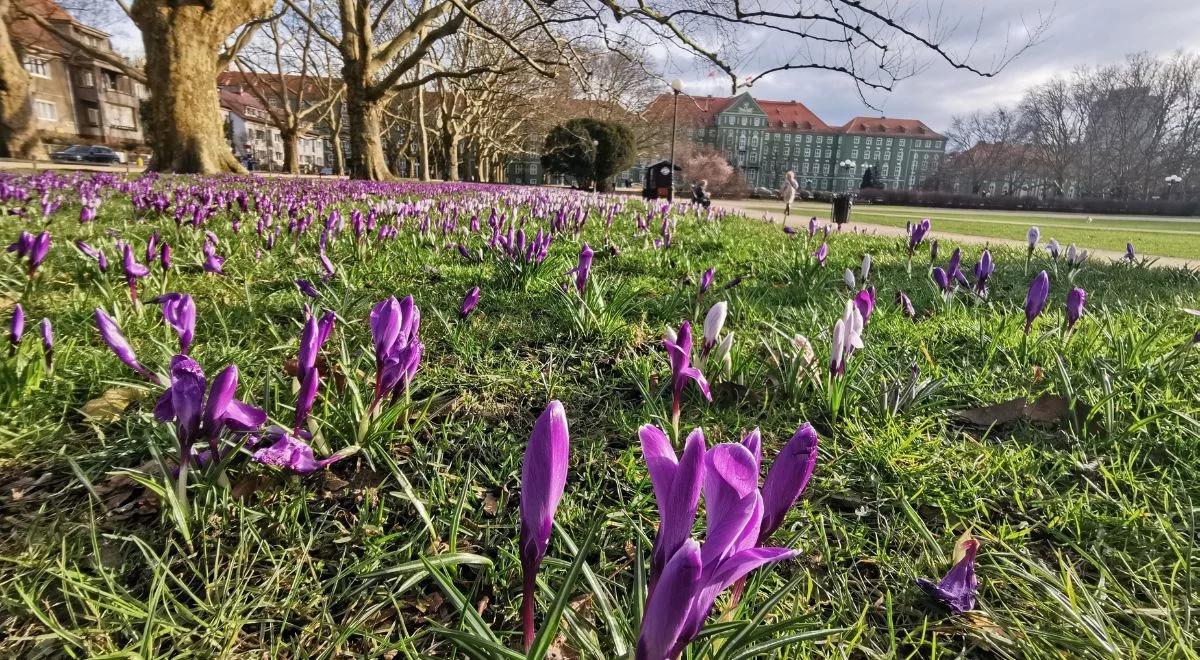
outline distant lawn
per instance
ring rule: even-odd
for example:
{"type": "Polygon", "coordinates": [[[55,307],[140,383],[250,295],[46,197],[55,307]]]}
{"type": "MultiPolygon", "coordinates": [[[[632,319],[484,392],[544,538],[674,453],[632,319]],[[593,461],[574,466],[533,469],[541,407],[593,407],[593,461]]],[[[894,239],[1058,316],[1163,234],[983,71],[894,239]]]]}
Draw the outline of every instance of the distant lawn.
{"type": "MultiPolygon", "coordinates": [[[[1192,258],[1200,258],[1200,219],[1105,216],[1096,216],[1089,222],[1086,215],[1070,214],[979,211],[917,207],[857,205],[852,214],[853,219],[867,223],[902,227],[910,220],[930,217],[936,229],[952,233],[1023,241],[1030,225],[1040,226],[1043,241],[1055,238],[1065,246],[1071,243],[1090,249],[1124,251],[1126,242],[1133,242],[1139,254],[1192,258]]],[[[799,205],[799,213],[827,215],[829,206],[823,203],[804,203],[799,205]]],[[[750,209],[779,210],[779,204],[764,201],[747,204],[750,209]]]]}

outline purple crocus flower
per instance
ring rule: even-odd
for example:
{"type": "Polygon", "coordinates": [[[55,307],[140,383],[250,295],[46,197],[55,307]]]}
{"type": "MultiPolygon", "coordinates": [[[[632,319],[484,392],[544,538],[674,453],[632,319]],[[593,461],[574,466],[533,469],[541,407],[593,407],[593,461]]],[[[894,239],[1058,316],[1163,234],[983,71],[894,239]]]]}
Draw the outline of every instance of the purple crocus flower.
{"type": "Polygon", "coordinates": [[[697,428],[687,436],[682,455],[678,458],[666,433],[653,425],[643,425],[638,432],[643,454],[652,483],[660,516],[660,524],[654,544],[650,569],[649,589],[653,592],[657,581],[668,561],[689,538],[695,521],[700,495],[706,448],[703,432],[697,428]]]}
{"type": "Polygon", "coordinates": [[[1033,321],[1041,314],[1048,299],[1050,288],[1049,275],[1043,270],[1031,281],[1024,306],[1027,321],[1024,330],[1027,335],[1031,330],[1033,321]]]}
{"type": "Polygon", "coordinates": [[[303,279],[297,279],[293,281],[302,294],[314,299],[319,298],[321,294],[310,281],[303,279]]]}
{"type": "Polygon", "coordinates": [[[472,312],[480,301],[481,291],[479,287],[473,287],[465,296],[460,306],[460,318],[466,319],[472,312]]]}
{"type": "Polygon", "coordinates": [[[324,343],[332,331],[336,316],[331,310],[319,319],[314,315],[309,315],[301,334],[297,362],[297,377],[300,383],[295,412],[294,428],[299,432],[310,413],[319,392],[320,375],[316,365],[319,354],[324,343]]]}
{"type": "Polygon", "coordinates": [[[810,217],[807,227],[808,235],[810,239],[815,236],[817,229],[817,221],[816,217],[810,217]]]}
{"type": "Polygon", "coordinates": [[[964,281],[965,277],[961,272],[960,264],[962,255],[961,248],[957,248],[953,251],[947,266],[946,273],[949,281],[964,281]]]}
{"type": "Polygon", "coordinates": [[[876,299],[877,295],[875,287],[871,286],[866,289],[859,291],[854,298],[854,303],[863,319],[864,324],[868,323],[871,315],[876,304],[876,299]]]}
{"type": "Polygon", "coordinates": [[[934,238],[930,245],[930,261],[931,263],[936,261],[938,254],[940,245],[938,240],[934,238]]]}
{"type": "Polygon", "coordinates": [[[814,256],[817,260],[820,266],[823,268],[829,251],[828,244],[824,241],[814,253],[814,256]]]}
{"type": "Polygon", "coordinates": [[[159,252],[159,260],[162,271],[165,272],[169,271],[171,267],[171,261],[172,247],[167,243],[165,242],[161,244],[159,252]]]}
{"type": "Polygon", "coordinates": [[[910,256],[925,238],[931,227],[931,221],[928,217],[911,226],[909,233],[909,245],[908,247],[910,256]]]}
{"type": "Polygon", "coordinates": [[[931,277],[941,292],[948,293],[950,289],[951,283],[946,271],[939,267],[934,267],[931,272],[931,277]]]}
{"type": "Polygon", "coordinates": [[[95,323],[103,340],[117,358],[137,373],[153,383],[162,384],[159,376],[150,371],[139,362],[131,346],[115,321],[100,308],[96,308],[94,314],[95,323]]]}
{"type": "Polygon", "coordinates": [[[935,584],[931,581],[923,578],[917,578],[917,585],[930,596],[957,614],[961,614],[974,608],[978,582],[975,572],[975,563],[979,542],[974,539],[966,539],[962,544],[964,555],[943,578],[939,583],[935,584]]]}
{"type": "Polygon", "coordinates": [[[376,389],[371,409],[375,410],[384,397],[390,394],[394,398],[406,391],[419,366],[423,351],[423,345],[418,338],[420,313],[410,295],[401,302],[392,297],[378,303],[371,312],[370,321],[376,357],[376,389]]]}
{"type": "Polygon", "coordinates": [[[797,234],[797,229],[793,227],[789,226],[783,226],[783,232],[788,235],[792,236],[797,234]]]}
{"type": "Polygon", "coordinates": [[[1066,304],[1066,311],[1067,331],[1071,331],[1076,323],[1081,317],[1084,311],[1087,295],[1086,291],[1079,287],[1074,287],[1068,294],[1066,304]]]}
{"type": "Polygon", "coordinates": [[[763,516],[757,544],[762,545],[781,525],[785,516],[805,489],[814,471],[817,458],[818,435],[810,423],[805,422],[795,433],[773,461],[762,488],[763,516]]]}
{"type": "MultiPolygon", "coordinates": [[[[81,253],[93,259],[98,259],[101,253],[100,251],[89,244],[81,240],[77,240],[73,243],[81,253]]],[[[12,248],[10,245],[10,252],[12,248]]]]}
{"type": "Polygon", "coordinates": [[[162,314],[165,321],[178,335],[180,343],[180,353],[185,354],[187,353],[194,338],[196,315],[196,307],[191,295],[172,292],[158,296],[151,301],[162,306],[162,314]]]}
{"type": "Polygon", "coordinates": [[[14,306],[10,322],[10,340],[14,348],[19,344],[23,336],[25,327],[25,313],[22,304],[18,303],[14,306]]]}
{"type": "Polygon", "coordinates": [[[43,231],[35,237],[29,251],[29,272],[31,276],[35,273],[38,268],[44,261],[48,254],[52,241],[51,234],[47,231],[43,231]]]}
{"type": "Polygon", "coordinates": [[[904,291],[898,291],[896,297],[896,302],[901,308],[903,314],[908,317],[915,319],[916,315],[915,309],[911,300],[904,291]]]}
{"type": "Polygon", "coordinates": [[[690,364],[693,343],[692,336],[692,330],[690,321],[683,321],[674,341],[665,338],[663,344],[667,352],[670,361],[672,373],[672,415],[673,425],[678,429],[678,423],[682,393],[689,380],[694,380],[707,400],[712,401],[710,388],[701,371],[690,364]]]}
{"type": "Polygon", "coordinates": [[[567,273],[575,275],[575,285],[576,289],[581,296],[585,293],[594,256],[594,252],[586,242],[582,248],[578,258],[577,266],[567,273]]]}
{"type": "Polygon", "coordinates": [[[40,334],[44,350],[48,353],[53,350],[54,338],[52,325],[50,319],[44,317],[40,323],[40,334]]]}
{"type": "Polygon", "coordinates": [[[1136,255],[1133,244],[1131,242],[1127,242],[1126,248],[1125,259],[1132,263],[1136,261],[1136,255]]]}
{"type": "Polygon", "coordinates": [[[716,270],[715,267],[711,267],[702,274],[699,289],[699,294],[703,295],[710,287],[714,279],[716,270]]]}
{"type": "Polygon", "coordinates": [[[17,240],[6,247],[6,252],[14,252],[19,260],[29,255],[33,245],[34,237],[30,232],[23,230],[19,234],[17,240]]]}
{"type": "Polygon", "coordinates": [[[569,429],[564,407],[558,400],[551,401],[535,423],[522,462],[520,505],[520,531],[519,550],[523,572],[523,596],[521,612],[526,651],[532,646],[535,633],[534,617],[536,576],[547,549],[552,530],[554,517],[565,488],[569,457],[569,429]]]}
{"type": "Polygon", "coordinates": [[[229,365],[214,378],[205,397],[207,383],[202,368],[188,356],[178,354],[172,359],[170,371],[171,384],[160,397],[154,409],[155,418],[163,422],[174,421],[179,442],[181,466],[191,454],[192,444],[207,437],[212,458],[220,456],[218,439],[222,430],[227,429],[233,432],[246,433],[257,431],[267,419],[265,411],[235,398],[239,375],[236,365],[229,365]]]}
{"type": "Polygon", "coordinates": [[[702,545],[690,539],[685,540],[665,564],[655,589],[648,595],[636,656],[640,660],[671,660],[678,657],[698,634],[720,593],[755,569],[765,564],[794,557],[797,553],[789,549],[757,547],[764,501],[758,490],[758,464],[751,450],[739,443],[722,443],[706,453],[702,489],[704,495],[707,521],[706,539],[702,545]]]}
{"type": "Polygon", "coordinates": [[[223,269],[225,258],[216,253],[216,244],[206,240],[203,247],[203,253],[205,257],[203,264],[203,268],[205,272],[222,275],[224,274],[223,269]]]}
{"type": "Polygon", "coordinates": [[[144,265],[137,262],[131,245],[127,243],[123,247],[123,269],[130,292],[131,299],[137,300],[137,280],[149,274],[149,269],[144,265]]]}
{"type": "Polygon", "coordinates": [[[1036,248],[1040,239],[1040,230],[1038,226],[1031,226],[1027,232],[1028,254],[1031,257],[1036,248]]]}
{"type": "Polygon", "coordinates": [[[251,458],[259,463],[280,468],[296,474],[308,474],[324,468],[351,455],[357,451],[358,447],[349,447],[333,454],[327,458],[319,460],[315,459],[314,452],[302,435],[295,435],[278,426],[271,426],[263,436],[273,444],[256,451],[251,458]]]}
{"type": "Polygon", "coordinates": [[[975,289],[978,293],[982,293],[986,290],[988,279],[994,270],[994,265],[989,251],[985,249],[982,254],[980,260],[974,267],[974,272],[976,280],[975,285],[975,289]]]}

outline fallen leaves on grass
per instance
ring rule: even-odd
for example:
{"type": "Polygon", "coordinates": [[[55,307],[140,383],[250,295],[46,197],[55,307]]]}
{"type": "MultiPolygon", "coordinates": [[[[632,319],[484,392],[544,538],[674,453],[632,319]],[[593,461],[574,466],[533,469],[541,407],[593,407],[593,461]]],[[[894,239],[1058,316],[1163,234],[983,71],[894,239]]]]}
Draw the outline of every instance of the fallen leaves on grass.
{"type": "Polygon", "coordinates": [[[116,421],[129,405],[143,397],[146,393],[140,389],[125,387],[116,387],[103,392],[99,397],[92,399],[85,403],[81,409],[84,418],[93,423],[110,423],[116,421]]]}
{"type": "Polygon", "coordinates": [[[982,428],[1005,425],[1020,421],[1025,421],[1037,424],[1056,424],[1068,419],[1073,415],[1079,420],[1087,419],[1090,408],[1086,403],[1076,400],[1073,407],[1070,398],[1060,395],[1045,394],[1030,402],[1023,398],[1017,398],[993,405],[958,411],[957,416],[970,425],[982,428]]]}

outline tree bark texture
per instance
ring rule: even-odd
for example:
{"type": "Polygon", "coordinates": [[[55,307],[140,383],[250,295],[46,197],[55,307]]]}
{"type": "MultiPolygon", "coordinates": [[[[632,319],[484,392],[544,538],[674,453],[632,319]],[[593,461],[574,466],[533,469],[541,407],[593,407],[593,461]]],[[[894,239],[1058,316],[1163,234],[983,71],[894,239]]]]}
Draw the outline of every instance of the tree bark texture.
{"type": "Polygon", "coordinates": [[[30,99],[30,83],[29,78],[12,44],[5,19],[10,13],[10,0],[0,0],[0,157],[17,158],[32,158],[41,144],[34,124],[30,99]]]}
{"type": "Polygon", "coordinates": [[[146,58],[146,74],[150,92],[148,138],[154,154],[152,169],[188,173],[244,172],[224,138],[216,79],[225,63],[221,53],[225,41],[236,28],[264,14],[271,6],[271,0],[134,0],[131,15],[142,34],[146,58]]]}

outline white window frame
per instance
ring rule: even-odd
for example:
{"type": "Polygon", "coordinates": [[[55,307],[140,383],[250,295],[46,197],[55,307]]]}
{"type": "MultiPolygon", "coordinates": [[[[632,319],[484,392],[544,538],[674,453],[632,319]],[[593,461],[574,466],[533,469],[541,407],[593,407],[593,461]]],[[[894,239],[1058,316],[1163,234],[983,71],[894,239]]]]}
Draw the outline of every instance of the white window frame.
{"type": "Polygon", "coordinates": [[[57,110],[57,104],[54,102],[35,98],[33,101],[34,113],[37,118],[42,121],[53,122],[59,121],[57,110]],[[49,109],[50,117],[44,116],[42,109],[49,109]]]}
{"type": "Polygon", "coordinates": [[[33,55],[27,55],[22,58],[22,66],[31,76],[46,79],[51,79],[51,71],[49,65],[49,60],[33,55]]]}

